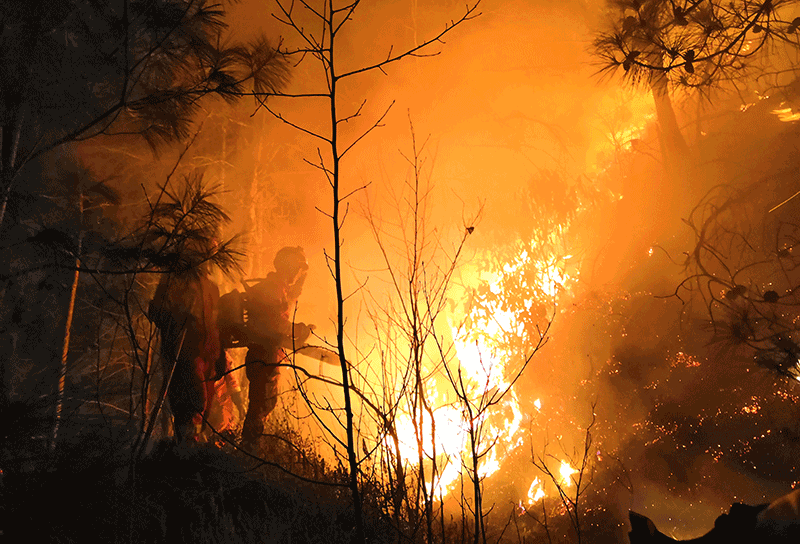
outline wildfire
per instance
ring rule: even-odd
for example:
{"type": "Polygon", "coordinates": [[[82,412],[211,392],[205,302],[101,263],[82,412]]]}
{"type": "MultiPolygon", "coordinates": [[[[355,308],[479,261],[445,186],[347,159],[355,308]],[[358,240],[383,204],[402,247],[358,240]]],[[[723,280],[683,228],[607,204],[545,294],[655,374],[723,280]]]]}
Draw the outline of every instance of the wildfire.
{"type": "Polygon", "coordinates": [[[742,413],[753,414],[758,413],[761,408],[760,399],[756,396],[751,396],[751,403],[742,407],[742,413]]]}
{"type": "Polygon", "coordinates": [[[701,365],[700,361],[698,361],[696,357],[686,353],[682,351],[676,352],[676,354],[671,364],[672,367],[683,366],[689,368],[697,367],[701,365]]]}
{"type": "MultiPolygon", "coordinates": [[[[447,299],[453,302],[441,317],[446,324],[444,343],[453,350],[443,359],[435,355],[423,362],[421,399],[424,409],[418,404],[399,407],[393,422],[396,439],[389,436],[383,438],[386,449],[401,456],[405,463],[425,472],[428,491],[439,497],[445,497],[464,481],[463,472],[476,470],[479,479],[489,478],[500,470],[505,459],[524,444],[527,422],[542,415],[542,403],[539,398],[522,408],[517,393],[512,387],[521,364],[540,341],[559,300],[569,295],[579,276],[580,260],[571,244],[571,224],[587,206],[570,192],[561,205],[577,208],[567,212],[543,207],[541,225],[521,238],[502,247],[484,251],[457,270],[458,280],[450,284],[447,299]],[[473,463],[473,457],[479,457],[477,468],[473,463]]],[[[537,479],[527,494],[531,504],[545,498],[545,485],[537,479]]],[[[561,477],[569,477],[562,466],[561,477]]]]}
{"type": "MultiPolygon", "coordinates": [[[[499,304],[484,315],[472,315],[473,321],[470,328],[458,325],[464,322],[453,315],[449,316],[455,356],[450,366],[459,373],[461,396],[468,398],[473,411],[471,415],[465,410],[464,402],[441,368],[428,363],[425,396],[433,414],[435,430],[429,413],[417,414],[416,420],[407,413],[400,413],[395,421],[398,440],[397,448],[407,463],[419,462],[421,454],[426,463],[437,462],[437,476],[428,480],[429,491],[443,497],[453,490],[464,466],[468,466],[472,451],[471,441],[479,428],[480,452],[484,451],[489,443],[493,445],[481,458],[478,468],[478,476],[485,479],[500,470],[502,459],[524,443],[523,423],[525,419],[516,391],[512,389],[507,365],[519,362],[518,354],[510,351],[502,341],[504,335],[512,334],[521,337],[526,334],[517,311],[501,308],[499,304]],[[502,401],[484,409],[478,409],[487,399],[505,391],[502,401]]],[[[567,273],[566,264],[572,256],[531,263],[531,253],[523,249],[513,261],[505,264],[494,274],[474,274],[475,281],[484,282],[489,292],[502,301],[504,280],[511,276],[521,276],[523,270],[536,270],[535,274],[521,280],[524,286],[541,297],[553,299],[574,279],[567,273]]],[[[536,301],[526,299],[521,307],[529,309],[536,301]]],[[[386,437],[386,445],[393,449],[395,445],[391,437],[386,437]]],[[[538,413],[542,406],[540,398],[533,403],[538,413]]],[[[541,488],[534,496],[541,498],[544,492],[541,488]]]]}
{"type": "Polygon", "coordinates": [[[565,487],[569,487],[572,482],[571,476],[579,471],[572,468],[568,462],[562,461],[559,471],[561,478],[559,484],[565,487]]]}
{"type": "Polygon", "coordinates": [[[624,150],[641,151],[642,139],[648,126],[655,117],[654,105],[651,96],[647,93],[640,90],[627,89],[619,91],[617,95],[607,97],[598,109],[598,128],[600,132],[595,139],[590,155],[599,157],[597,162],[589,167],[595,171],[603,171],[609,163],[608,155],[624,150]]]}
{"type": "Polygon", "coordinates": [[[796,112],[790,107],[784,107],[772,111],[771,113],[778,116],[779,120],[783,122],[791,122],[795,121],[800,120],[800,112],[796,112]]]}
{"type": "Polygon", "coordinates": [[[528,505],[532,505],[534,504],[546,496],[541,483],[537,476],[532,482],[527,494],[528,500],[528,505]]]}
{"type": "MultiPolygon", "coordinates": [[[[527,505],[531,506],[543,499],[547,498],[547,494],[545,490],[545,484],[541,481],[539,477],[535,477],[530,485],[527,494],[527,505]]],[[[571,476],[577,472],[566,460],[562,460],[558,473],[560,478],[552,483],[567,489],[572,483],[571,476]]],[[[522,511],[526,510],[520,501],[520,507],[522,511]]]]}
{"type": "MultiPolygon", "coordinates": [[[[446,398],[454,399],[458,397],[451,383],[441,375],[430,381],[432,389],[427,397],[441,399],[433,409],[436,422],[436,454],[447,460],[434,486],[441,495],[446,495],[454,486],[472,454],[469,418],[473,418],[472,432],[480,428],[481,452],[491,445],[478,464],[478,476],[485,479],[500,470],[503,459],[523,444],[525,415],[516,392],[511,386],[515,369],[530,341],[539,339],[528,337],[538,324],[530,322],[536,306],[551,306],[576,282],[578,270],[566,243],[569,224],[559,225],[543,235],[545,239],[517,243],[517,253],[492,271],[482,270],[475,264],[463,267],[464,292],[484,292],[481,304],[463,308],[463,315],[453,308],[448,316],[460,383],[474,411],[469,416],[464,412],[463,400],[449,404],[442,401],[446,398]],[[504,393],[502,401],[484,409],[475,409],[495,396],[504,393]],[[446,395],[435,396],[435,390],[449,391],[446,395]]],[[[407,442],[405,455],[412,459],[418,457],[416,440],[402,439],[414,437],[413,426],[402,431],[401,440],[407,442]]],[[[544,490],[537,479],[529,494],[534,502],[544,497],[544,490]]],[[[532,404],[539,414],[542,408],[541,399],[536,399],[532,404]]],[[[433,448],[428,443],[424,453],[431,457],[433,448]]],[[[492,262],[488,257],[478,262],[492,262]]]]}

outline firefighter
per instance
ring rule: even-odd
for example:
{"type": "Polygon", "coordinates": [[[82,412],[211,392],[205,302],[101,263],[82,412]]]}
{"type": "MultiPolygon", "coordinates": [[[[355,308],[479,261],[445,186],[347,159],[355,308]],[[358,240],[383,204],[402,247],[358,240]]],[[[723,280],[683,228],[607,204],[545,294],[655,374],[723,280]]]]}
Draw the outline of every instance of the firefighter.
{"type": "Polygon", "coordinates": [[[149,305],[148,318],[159,327],[161,335],[161,352],[167,365],[167,376],[171,375],[167,394],[174,420],[175,436],[178,442],[201,442],[204,419],[214,394],[216,380],[224,371],[225,359],[224,352],[221,348],[217,319],[219,295],[218,286],[208,278],[205,268],[201,268],[182,274],[164,274],[149,305]]]}
{"type": "Polygon", "coordinates": [[[302,345],[310,335],[312,327],[301,323],[293,323],[291,313],[300,294],[309,268],[302,247],[285,247],[278,251],[274,259],[274,271],[269,273],[266,278],[247,289],[247,340],[248,350],[245,362],[246,375],[249,381],[249,404],[242,431],[242,444],[251,449],[264,432],[266,418],[275,407],[278,395],[279,365],[287,355],[284,349],[302,345]]]}

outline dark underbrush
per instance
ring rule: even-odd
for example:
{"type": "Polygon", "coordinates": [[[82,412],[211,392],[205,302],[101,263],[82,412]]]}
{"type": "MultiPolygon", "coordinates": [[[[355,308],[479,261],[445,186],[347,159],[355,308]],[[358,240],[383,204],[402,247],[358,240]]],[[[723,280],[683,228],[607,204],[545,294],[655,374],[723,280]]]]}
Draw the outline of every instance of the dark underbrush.
{"type": "MultiPolygon", "coordinates": [[[[352,514],[346,488],[307,483],[287,477],[275,482],[247,464],[240,454],[226,452],[212,446],[185,447],[163,441],[135,465],[120,458],[93,459],[88,465],[75,451],[71,460],[62,455],[58,467],[48,470],[6,472],[2,485],[2,537],[5,542],[41,542],[64,543],[96,542],[113,543],[212,543],[351,542],[353,526],[352,514]]],[[[390,529],[373,518],[368,524],[369,541],[395,540],[390,529]]],[[[80,450],[97,451],[96,444],[80,450]]]]}

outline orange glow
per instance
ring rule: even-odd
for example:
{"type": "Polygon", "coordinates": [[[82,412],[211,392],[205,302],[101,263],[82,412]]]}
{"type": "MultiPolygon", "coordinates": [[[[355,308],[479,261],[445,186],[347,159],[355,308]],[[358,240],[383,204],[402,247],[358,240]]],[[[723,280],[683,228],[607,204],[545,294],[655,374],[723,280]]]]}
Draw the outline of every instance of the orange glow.
{"type": "Polygon", "coordinates": [[[771,113],[778,116],[779,120],[783,122],[790,122],[800,120],[800,112],[795,112],[790,106],[785,108],[780,108],[772,111],[771,113]]]}
{"type": "Polygon", "coordinates": [[[559,469],[559,473],[561,478],[559,484],[565,487],[569,487],[572,483],[572,479],[571,476],[579,471],[573,469],[567,461],[562,461],[561,465],[559,469]]]}
{"type": "Polygon", "coordinates": [[[530,486],[527,495],[528,501],[528,505],[532,505],[534,504],[546,496],[541,483],[538,477],[533,480],[530,486]]]}
{"type": "MultiPolygon", "coordinates": [[[[62,101],[37,81],[58,81],[63,66],[29,81],[25,54],[8,66],[27,90],[4,117],[3,164],[10,149],[10,173],[29,188],[6,187],[5,252],[15,254],[3,271],[0,338],[10,361],[3,384],[10,402],[30,393],[48,404],[50,372],[53,346],[70,356],[70,395],[97,386],[90,399],[73,398],[78,421],[152,426],[154,440],[169,437],[169,389],[184,386],[164,373],[148,300],[159,274],[186,259],[139,244],[138,226],[165,183],[174,192],[184,178],[202,175],[231,219],[217,237],[243,267],[214,277],[222,294],[256,279],[269,277],[278,248],[302,245],[311,267],[291,319],[316,325],[314,344],[327,347],[321,361],[302,353],[280,367],[280,397],[260,446],[269,463],[306,478],[354,476],[367,505],[400,509],[432,496],[444,504],[393,519],[398,530],[440,521],[444,540],[449,508],[457,503],[488,519],[517,504],[567,519],[564,497],[575,496],[575,514],[634,494],[630,504],[699,517],[730,502],[718,496],[741,482],[785,482],[800,473],[800,280],[800,211],[797,90],[795,57],[764,59],[776,81],[738,67],[721,68],[738,92],[715,92],[698,58],[726,58],[704,49],[687,50],[695,25],[668,39],[607,56],[630,85],[607,78],[591,38],[620,7],[621,39],[632,21],[646,30],[671,27],[687,5],[710,39],[720,2],[525,2],[481,2],[484,12],[423,50],[413,50],[464,12],[460,2],[295,2],[298,27],[283,25],[262,2],[233,2],[220,43],[279,43],[284,53],[305,52],[303,63],[289,63],[282,92],[255,97],[226,87],[238,51],[166,73],[173,54],[141,65],[136,94],[161,80],[193,81],[187,70],[207,67],[221,101],[201,102],[167,93],[158,100],[108,101],[120,81],[79,86],[62,101]],[[57,327],[65,309],[61,275],[70,253],[85,261],[76,326],[57,327]],[[311,5],[323,5],[341,21],[335,46],[308,52],[314,41],[331,38],[331,27],[318,26],[313,41],[293,31],[320,22],[311,5]],[[74,108],[80,118],[108,109],[120,126],[101,123],[88,132],[74,132],[69,105],[85,95],[93,103],[74,108]],[[719,503],[705,510],[657,500],[661,492],[695,500],[710,493],[719,503]],[[83,145],[46,153],[65,133],[87,138],[83,145]],[[91,272],[126,263],[143,260],[141,282],[131,271],[91,272]],[[413,53],[377,71],[361,70],[409,48],[413,53]],[[666,23],[649,25],[647,11],[667,6],[666,23]],[[635,63],[665,60],[649,73],[629,68],[635,63]],[[103,310],[115,292],[125,312],[103,310]],[[481,513],[472,484],[488,490],[481,513]],[[152,142],[130,140],[145,124],[152,142]],[[105,418],[106,405],[130,416],[105,418]],[[15,163],[42,156],[17,174],[15,163]],[[164,148],[160,158],[150,153],[147,142],[164,148]],[[706,244],[711,264],[699,266],[706,244]],[[333,366],[327,348],[343,360],[333,366]]],[[[215,402],[222,407],[213,424],[223,448],[241,433],[250,385],[244,350],[262,308],[251,299],[237,309],[237,331],[249,316],[233,365],[241,385],[218,380],[215,402]]],[[[81,10],[35,40],[37,48],[66,47],[55,60],[81,55],[87,35],[70,29],[81,10]]],[[[776,25],[751,42],[737,39],[733,53],[760,54],[762,36],[800,37],[792,17],[763,12],[776,25]]],[[[94,19],[101,39],[109,27],[104,8],[94,19]]],[[[624,531],[594,512],[584,520],[624,531]]],[[[183,14],[214,19],[215,10],[193,9],[183,14]]],[[[0,33],[0,43],[27,24],[0,33]]],[[[0,55],[0,66],[19,52],[0,55]]],[[[518,541],[538,538],[519,532],[518,541]]]]}
{"type": "MultiPolygon", "coordinates": [[[[502,264],[497,272],[490,273],[466,264],[460,288],[465,290],[483,285],[495,298],[487,314],[476,313],[474,308],[453,307],[447,317],[456,354],[450,366],[459,370],[465,393],[473,408],[499,392],[507,392],[500,403],[480,413],[473,421],[473,429],[481,429],[481,444],[493,444],[478,465],[478,477],[487,478],[501,470],[503,459],[522,445],[526,436],[524,423],[526,419],[516,391],[512,389],[510,380],[519,361],[518,354],[507,347],[504,339],[510,336],[523,338],[525,333],[518,314],[512,309],[504,309],[502,301],[513,294],[503,291],[503,281],[510,277],[519,277],[524,292],[537,294],[542,300],[525,299],[521,307],[528,308],[543,302],[553,304],[574,285],[579,272],[571,254],[534,261],[530,252],[521,243],[521,250],[511,261],[502,264]],[[465,319],[464,311],[471,312],[472,328],[468,330],[461,325],[465,319]]],[[[464,466],[470,466],[471,450],[470,428],[455,390],[442,369],[428,360],[425,365],[426,380],[425,395],[435,418],[435,447],[431,440],[432,427],[429,415],[424,414],[416,430],[411,416],[401,411],[396,420],[400,453],[409,464],[418,464],[420,443],[425,459],[431,459],[435,454],[439,469],[436,481],[427,485],[436,495],[445,496],[454,490],[464,466]]],[[[550,233],[552,244],[562,248],[567,226],[550,233]]],[[[542,407],[541,399],[532,402],[538,414],[542,407]]],[[[543,496],[544,491],[540,489],[537,500],[543,496]]],[[[388,437],[387,446],[395,446],[388,437]]]]}

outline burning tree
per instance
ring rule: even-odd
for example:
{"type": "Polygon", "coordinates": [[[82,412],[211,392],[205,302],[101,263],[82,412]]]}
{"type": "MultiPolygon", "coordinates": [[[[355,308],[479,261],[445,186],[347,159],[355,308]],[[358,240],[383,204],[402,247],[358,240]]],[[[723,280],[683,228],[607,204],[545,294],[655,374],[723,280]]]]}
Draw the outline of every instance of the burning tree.
{"type": "MultiPolygon", "coordinates": [[[[800,48],[798,6],[796,0],[719,2],[709,1],[614,0],[612,29],[598,34],[593,47],[603,72],[614,72],[621,68],[626,81],[648,84],[654,93],[667,166],[689,150],[682,142],[682,151],[673,144],[680,135],[671,115],[665,115],[669,87],[696,89],[705,93],[711,88],[730,87],[737,89],[772,77],[771,85],[786,86],[796,78],[797,65],[792,52],[800,48]]],[[[711,322],[715,339],[730,348],[749,348],[763,364],[788,374],[797,361],[795,296],[796,281],[791,251],[796,237],[791,198],[782,204],[764,199],[765,194],[786,195],[788,189],[778,175],[774,179],[746,180],[712,189],[690,213],[687,222],[695,237],[695,244],[686,259],[686,278],[675,291],[679,297],[690,291],[700,299],[711,322]]],[[[702,164],[694,172],[701,177],[709,167],[702,164]]],[[[698,146],[699,152],[708,146],[698,146]]]]}

